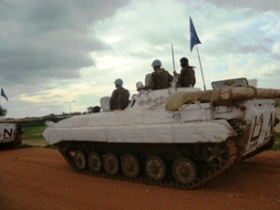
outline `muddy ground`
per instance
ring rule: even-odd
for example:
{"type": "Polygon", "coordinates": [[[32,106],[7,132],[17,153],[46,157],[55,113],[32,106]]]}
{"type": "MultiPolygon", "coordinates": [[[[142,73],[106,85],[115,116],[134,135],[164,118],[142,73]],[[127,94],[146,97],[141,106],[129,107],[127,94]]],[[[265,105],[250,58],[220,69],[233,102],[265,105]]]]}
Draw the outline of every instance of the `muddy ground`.
{"type": "Polygon", "coordinates": [[[186,191],[127,182],[102,178],[88,176],[74,172],[56,149],[51,149],[36,147],[5,151],[0,151],[0,209],[19,210],[25,209],[52,210],[58,209],[63,210],[77,209],[82,210],[86,209],[107,210],[117,209],[118,210],[138,210],[149,209],[153,210],[160,209],[166,210],[195,209],[209,210],[240,209],[252,210],[259,209],[280,210],[280,151],[267,151],[232,167],[222,174],[197,189],[186,191]]]}

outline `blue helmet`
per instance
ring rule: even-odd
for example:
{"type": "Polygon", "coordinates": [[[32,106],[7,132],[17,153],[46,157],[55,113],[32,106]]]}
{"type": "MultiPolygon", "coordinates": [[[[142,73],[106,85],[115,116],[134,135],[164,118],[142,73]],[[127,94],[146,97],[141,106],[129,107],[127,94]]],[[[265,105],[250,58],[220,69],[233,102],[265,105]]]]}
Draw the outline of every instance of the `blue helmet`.
{"type": "Polygon", "coordinates": [[[115,80],[114,84],[122,86],[123,84],[123,80],[119,78],[115,80]]]}
{"type": "Polygon", "coordinates": [[[155,67],[156,66],[161,66],[162,64],[160,60],[157,59],[153,61],[151,65],[151,66],[155,67]]]}

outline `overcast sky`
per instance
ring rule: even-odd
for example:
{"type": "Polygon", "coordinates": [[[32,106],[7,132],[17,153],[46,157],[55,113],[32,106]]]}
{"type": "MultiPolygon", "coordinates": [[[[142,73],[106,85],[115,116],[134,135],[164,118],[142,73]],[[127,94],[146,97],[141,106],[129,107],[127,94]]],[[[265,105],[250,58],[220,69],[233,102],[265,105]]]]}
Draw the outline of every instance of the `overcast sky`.
{"type": "Polygon", "coordinates": [[[160,59],[165,69],[173,73],[171,50],[171,43],[174,48],[176,70],[180,72],[179,59],[184,56],[188,57],[191,65],[196,66],[197,87],[203,88],[203,82],[196,49],[190,52],[189,16],[191,17],[202,44],[197,45],[200,55],[206,88],[210,90],[212,81],[230,78],[244,77],[258,80],[258,87],[280,89],[280,0],[236,0],[232,1],[216,0],[133,0],[80,0],[50,0],[46,1],[30,0],[0,0],[0,84],[8,97],[9,101],[1,96],[1,104],[8,112],[6,118],[11,118],[35,117],[70,112],[68,103],[62,102],[70,102],[71,111],[85,112],[89,106],[99,105],[101,96],[110,96],[114,88],[114,79],[123,78],[125,88],[129,89],[131,96],[136,92],[135,83],[144,80],[146,74],[152,72],[151,63],[154,59],[160,59]]]}

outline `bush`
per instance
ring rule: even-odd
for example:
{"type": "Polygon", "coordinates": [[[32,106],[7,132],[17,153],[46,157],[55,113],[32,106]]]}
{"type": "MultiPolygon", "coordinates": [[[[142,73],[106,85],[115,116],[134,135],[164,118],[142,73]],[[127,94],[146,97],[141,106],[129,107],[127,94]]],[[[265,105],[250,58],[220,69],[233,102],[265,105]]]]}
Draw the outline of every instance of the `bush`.
{"type": "Polygon", "coordinates": [[[6,116],[7,112],[6,108],[5,110],[0,104],[0,116],[6,116]]]}

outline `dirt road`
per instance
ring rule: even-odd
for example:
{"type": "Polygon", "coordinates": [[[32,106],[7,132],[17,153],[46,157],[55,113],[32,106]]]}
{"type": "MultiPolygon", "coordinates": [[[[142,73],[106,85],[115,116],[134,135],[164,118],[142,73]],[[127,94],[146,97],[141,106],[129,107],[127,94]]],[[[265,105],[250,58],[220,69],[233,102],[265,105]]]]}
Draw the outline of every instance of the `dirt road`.
{"type": "Polygon", "coordinates": [[[164,188],[89,176],[75,173],[64,160],[57,150],[53,149],[35,148],[24,148],[20,149],[7,151],[0,151],[0,209],[18,210],[33,209],[43,210],[56,209],[65,210],[78,209],[113,210],[111,209],[124,210],[138,210],[149,209],[154,210],[158,209],[169,210],[174,209],[178,210],[183,209],[221,210],[228,209],[259,209],[280,210],[280,151],[271,151],[265,152],[232,167],[218,177],[205,184],[201,187],[197,189],[188,191],[164,188]]]}

